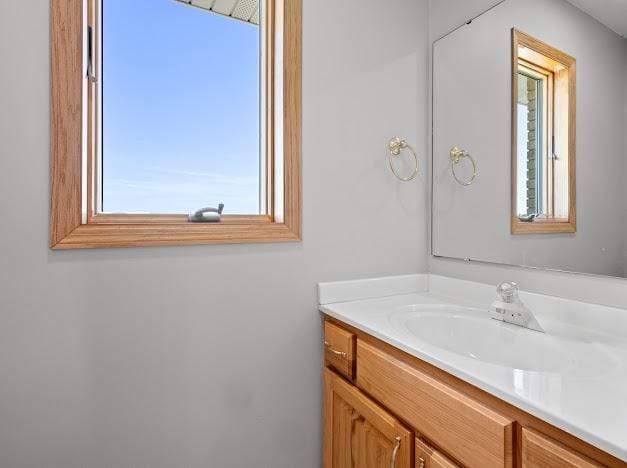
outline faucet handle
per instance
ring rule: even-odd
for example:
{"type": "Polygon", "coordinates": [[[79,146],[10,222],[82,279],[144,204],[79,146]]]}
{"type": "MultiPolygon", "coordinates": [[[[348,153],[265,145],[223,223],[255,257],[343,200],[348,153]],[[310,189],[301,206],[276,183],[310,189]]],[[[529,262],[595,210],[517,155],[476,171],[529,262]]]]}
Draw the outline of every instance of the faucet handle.
{"type": "Polygon", "coordinates": [[[503,302],[510,303],[515,301],[518,297],[518,287],[517,283],[513,282],[503,282],[498,285],[496,289],[497,293],[500,297],[503,302]]]}

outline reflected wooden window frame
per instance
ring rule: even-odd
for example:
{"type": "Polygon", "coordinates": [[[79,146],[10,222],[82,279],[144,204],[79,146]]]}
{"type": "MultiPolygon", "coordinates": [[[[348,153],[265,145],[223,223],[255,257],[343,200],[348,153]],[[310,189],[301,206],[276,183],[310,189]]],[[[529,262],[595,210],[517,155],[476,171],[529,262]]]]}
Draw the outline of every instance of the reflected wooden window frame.
{"type": "MultiPolygon", "coordinates": [[[[562,233],[576,233],[576,59],[569,55],[519,30],[512,28],[512,109],[511,175],[511,234],[562,233]],[[567,141],[568,153],[567,157],[568,171],[568,217],[539,217],[529,221],[520,221],[518,210],[518,108],[518,78],[519,64],[522,60],[526,66],[538,66],[521,58],[518,50],[521,46],[564,66],[568,73],[568,84],[567,141]]],[[[547,137],[553,139],[553,128],[548,128],[547,137]]],[[[548,106],[554,106],[551,101],[548,106]]]]}

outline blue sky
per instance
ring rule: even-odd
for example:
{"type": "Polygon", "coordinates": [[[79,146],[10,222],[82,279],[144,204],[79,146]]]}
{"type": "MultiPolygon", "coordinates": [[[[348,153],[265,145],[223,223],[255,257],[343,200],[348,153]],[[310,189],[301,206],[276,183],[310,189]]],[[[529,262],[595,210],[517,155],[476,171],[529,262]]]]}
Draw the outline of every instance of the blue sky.
{"type": "Polygon", "coordinates": [[[257,26],[168,0],[103,0],[103,212],[188,213],[202,207],[225,203],[225,213],[236,214],[259,213],[259,30],[257,26]]]}

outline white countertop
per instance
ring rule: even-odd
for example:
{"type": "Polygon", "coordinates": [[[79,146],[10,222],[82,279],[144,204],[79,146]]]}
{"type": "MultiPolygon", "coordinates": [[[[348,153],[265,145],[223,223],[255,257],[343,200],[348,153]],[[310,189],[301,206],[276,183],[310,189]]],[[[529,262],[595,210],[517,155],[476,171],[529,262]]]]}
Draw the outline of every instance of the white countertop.
{"type": "MultiPolygon", "coordinates": [[[[407,311],[430,310],[431,316],[453,305],[471,315],[485,314],[494,296],[494,286],[429,275],[406,275],[408,276],[319,284],[320,311],[346,323],[466,381],[511,404],[627,462],[627,310],[578,302],[560,298],[521,292],[521,299],[529,306],[547,332],[542,341],[562,355],[567,355],[570,365],[561,370],[539,371],[494,364],[445,349],[420,339],[398,326],[396,318],[407,311]]],[[[531,359],[538,359],[538,368],[543,368],[543,353],[530,353],[531,359]]],[[[538,333],[515,327],[523,333],[538,333]]]]}

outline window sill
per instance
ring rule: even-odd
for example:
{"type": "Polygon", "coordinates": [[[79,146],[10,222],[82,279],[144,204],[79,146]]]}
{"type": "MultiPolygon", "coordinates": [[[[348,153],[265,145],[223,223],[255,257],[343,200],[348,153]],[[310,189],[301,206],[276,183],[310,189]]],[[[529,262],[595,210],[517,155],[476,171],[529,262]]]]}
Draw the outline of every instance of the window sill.
{"type": "MultiPolygon", "coordinates": [[[[88,224],[179,224],[188,226],[191,224],[188,219],[188,216],[183,214],[99,214],[89,218],[88,224]]],[[[221,221],[213,225],[224,224],[237,224],[242,225],[253,224],[257,225],[262,224],[269,224],[273,222],[273,217],[266,215],[231,215],[229,214],[221,216],[221,221]]]]}
{"type": "Polygon", "coordinates": [[[211,244],[264,243],[297,241],[301,239],[300,230],[283,223],[259,223],[240,224],[232,223],[160,223],[146,224],[116,223],[84,224],[77,227],[57,243],[50,246],[53,250],[72,249],[152,246],[163,246],[211,244]]]}
{"type": "Polygon", "coordinates": [[[523,222],[517,219],[512,219],[511,234],[540,234],[563,233],[576,233],[576,223],[575,219],[536,219],[530,222],[523,222]]]}

